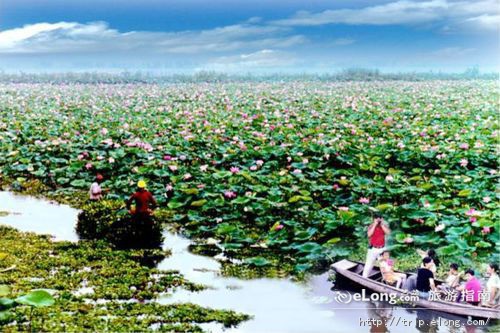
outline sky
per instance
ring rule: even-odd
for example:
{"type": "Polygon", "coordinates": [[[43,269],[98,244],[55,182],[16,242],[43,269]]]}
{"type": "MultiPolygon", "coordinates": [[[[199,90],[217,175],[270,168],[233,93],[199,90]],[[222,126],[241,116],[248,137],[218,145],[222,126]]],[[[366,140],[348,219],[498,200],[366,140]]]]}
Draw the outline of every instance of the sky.
{"type": "Polygon", "coordinates": [[[232,73],[326,73],[348,68],[376,68],[384,72],[431,71],[460,72],[475,66],[484,72],[499,71],[500,27],[500,0],[465,1],[461,0],[310,0],[306,1],[290,0],[162,0],[0,0],[0,70],[8,72],[126,71],[139,71],[161,73],[191,73],[201,71],[212,71],[232,73]]]}

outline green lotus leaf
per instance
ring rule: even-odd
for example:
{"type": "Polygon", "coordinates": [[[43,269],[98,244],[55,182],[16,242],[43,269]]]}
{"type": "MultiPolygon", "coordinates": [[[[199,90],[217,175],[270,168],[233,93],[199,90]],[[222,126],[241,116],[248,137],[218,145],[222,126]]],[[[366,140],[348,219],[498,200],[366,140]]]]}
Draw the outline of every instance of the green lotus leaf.
{"type": "Polygon", "coordinates": [[[17,297],[14,301],[20,304],[27,305],[35,307],[44,307],[53,305],[56,302],[51,294],[44,290],[34,290],[25,295],[17,297]]]}

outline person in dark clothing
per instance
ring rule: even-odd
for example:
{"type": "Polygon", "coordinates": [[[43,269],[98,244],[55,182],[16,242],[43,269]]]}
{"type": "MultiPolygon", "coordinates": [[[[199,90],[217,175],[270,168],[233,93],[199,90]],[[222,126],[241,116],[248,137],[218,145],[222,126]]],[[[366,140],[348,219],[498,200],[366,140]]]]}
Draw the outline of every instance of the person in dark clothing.
{"type": "Polygon", "coordinates": [[[433,264],[432,258],[426,256],[422,261],[424,267],[418,269],[417,274],[416,288],[420,296],[424,298],[428,298],[431,290],[435,291],[436,287],[434,281],[434,275],[430,268],[433,264]]]}

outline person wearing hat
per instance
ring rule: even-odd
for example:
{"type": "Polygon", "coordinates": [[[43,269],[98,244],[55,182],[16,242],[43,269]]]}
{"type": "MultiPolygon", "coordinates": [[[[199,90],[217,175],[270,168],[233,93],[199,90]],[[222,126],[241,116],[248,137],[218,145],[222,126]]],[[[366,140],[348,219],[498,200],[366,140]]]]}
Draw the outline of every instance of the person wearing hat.
{"type": "Polygon", "coordinates": [[[153,209],[158,205],[152,194],[146,190],[146,183],[144,180],[140,180],[137,184],[137,190],[126,202],[126,206],[132,216],[131,220],[132,224],[129,229],[130,235],[130,245],[136,248],[147,248],[152,247],[151,243],[155,238],[155,222],[153,216],[152,217],[153,209]],[[131,210],[131,204],[135,202],[135,210],[131,210]]]}
{"type": "Polygon", "coordinates": [[[146,183],[144,180],[140,180],[137,184],[137,190],[126,202],[126,206],[129,211],[134,215],[151,215],[152,211],[157,205],[157,203],[152,193],[146,190],[146,183]],[[131,204],[135,202],[135,210],[133,213],[131,210],[131,204]]]}
{"type": "Polygon", "coordinates": [[[91,186],[89,192],[89,199],[92,201],[98,201],[102,199],[103,197],[103,191],[100,186],[104,178],[102,174],[98,173],[96,175],[95,182],[91,184],[91,186]]]}

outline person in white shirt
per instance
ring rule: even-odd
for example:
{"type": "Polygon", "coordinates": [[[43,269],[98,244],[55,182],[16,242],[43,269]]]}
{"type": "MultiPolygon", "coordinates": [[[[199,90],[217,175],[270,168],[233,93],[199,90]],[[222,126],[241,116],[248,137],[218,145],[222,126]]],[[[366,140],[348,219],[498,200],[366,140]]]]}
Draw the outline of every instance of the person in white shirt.
{"type": "Polygon", "coordinates": [[[101,188],[100,184],[102,183],[103,179],[103,178],[102,174],[98,173],[95,178],[95,182],[91,184],[89,192],[89,199],[92,201],[97,201],[102,199],[103,197],[103,191],[101,188]]]}
{"type": "Polygon", "coordinates": [[[498,274],[499,272],[499,267],[497,263],[490,263],[487,268],[487,273],[489,276],[489,278],[486,285],[487,292],[489,292],[489,299],[487,303],[484,305],[490,306],[494,306],[496,302],[496,299],[499,297],[500,293],[500,278],[498,274]]]}

